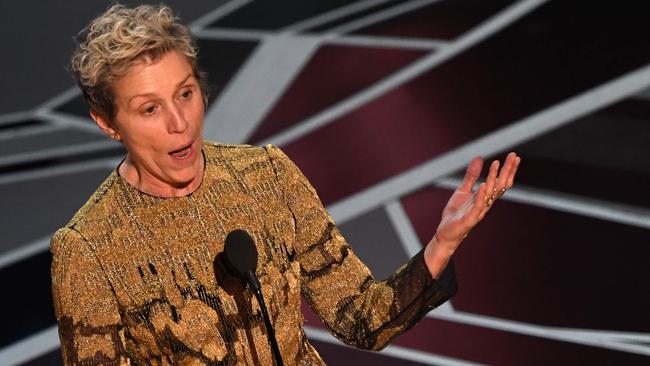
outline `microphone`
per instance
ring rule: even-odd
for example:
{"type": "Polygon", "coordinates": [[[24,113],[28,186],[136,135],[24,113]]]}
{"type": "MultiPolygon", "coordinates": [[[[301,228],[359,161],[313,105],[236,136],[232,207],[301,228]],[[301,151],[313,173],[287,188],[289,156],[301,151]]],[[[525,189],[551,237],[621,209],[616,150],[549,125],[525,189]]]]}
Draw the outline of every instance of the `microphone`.
{"type": "Polygon", "coordinates": [[[277,366],[284,366],[275,336],[275,333],[268,314],[261,290],[261,285],[255,273],[258,257],[257,249],[251,236],[244,230],[238,229],[231,232],[226,236],[223,255],[223,261],[228,271],[233,275],[247,284],[256,297],[260,307],[265,324],[269,341],[275,361],[277,366]]]}
{"type": "Polygon", "coordinates": [[[252,238],[246,231],[238,229],[230,232],[225,239],[224,252],[224,262],[229,272],[240,279],[245,283],[249,285],[252,291],[257,291],[262,288],[255,274],[255,270],[257,265],[258,256],[257,249],[252,238]]]}

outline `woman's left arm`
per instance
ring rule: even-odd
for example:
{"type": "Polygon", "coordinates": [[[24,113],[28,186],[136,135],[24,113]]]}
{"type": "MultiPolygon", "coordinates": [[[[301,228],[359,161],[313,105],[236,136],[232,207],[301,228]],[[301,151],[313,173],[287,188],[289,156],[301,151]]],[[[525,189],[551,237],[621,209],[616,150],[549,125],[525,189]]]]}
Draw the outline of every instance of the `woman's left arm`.
{"type": "MultiPolygon", "coordinates": [[[[448,246],[455,237],[462,238],[477,220],[462,219],[470,214],[476,214],[476,206],[468,202],[487,190],[484,186],[475,193],[471,194],[471,186],[476,179],[464,181],[463,189],[457,190],[447,206],[437,234],[447,241],[432,244],[421,251],[384,281],[376,281],[367,267],[355,254],[324,208],[313,187],[290,159],[278,148],[268,145],[267,150],[277,178],[277,182],[294,217],[295,233],[293,244],[296,259],[300,264],[302,292],[309,304],[334,336],[347,344],[360,348],[377,350],[386,346],[391,339],[411,327],[429,311],[447,300],[456,293],[455,272],[450,257],[456,247],[448,246]]],[[[481,169],[479,162],[473,162],[468,170],[478,178],[481,169]]]]}

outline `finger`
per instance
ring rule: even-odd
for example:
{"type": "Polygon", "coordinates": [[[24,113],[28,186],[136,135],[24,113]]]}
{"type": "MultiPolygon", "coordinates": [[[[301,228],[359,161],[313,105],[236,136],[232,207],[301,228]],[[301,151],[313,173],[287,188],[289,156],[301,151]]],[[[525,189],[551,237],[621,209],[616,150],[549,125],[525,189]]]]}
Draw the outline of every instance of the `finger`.
{"type": "Polygon", "coordinates": [[[511,151],[506,157],[504,164],[499,173],[497,179],[496,184],[493,190],[493,194],[495,198],[501,197],[509,187],[508,186],[508,182],[516,162],[517,157],[515,153],[511,151]]]}
{"type": "Polygon", "coordinates": [[[503,166],[500,171],[497,178],[497,182],[495,187],[498,191],[506,187],[507,181],[514,166],[516,155],[512,152],[507,155],[505,160],[503,166]]]}
{"type": "Polygon", "coordinates": [[[489,171],[488,176],[486,180],[487,187],[487,192],[488,196],[492,194],[496,183],[496,179],[500,164],[498,160],[496,160],[491,163],[489,171]]]}
{"type": "Polygon", "coordinates": [[[512,187],[514,183],[514,179],[521,161],[521,157],[516,157],[515,160],[513,168],[508,177],[507,183],[507,187],[508,189],[512,187]]]}
{"type": "Polygon", "coordinates": [[[478,213],[477,222],[483,220],[483,219],[492,206],[492,204],[485,204],[482,210],[478,213]]]}
{"type": "Polygon", "coordinates": [[[492,207],[495,203],[498,197],[495,194],[493,189],[488,189],[487,186],[488,188],[487,182],[485,186],[486,188],[485,194],[484,196],[483,205],[479,213],[478,214],[478,219],[479,221],[483,219],[486,214],[492,207]]]}
{"type": "Polygon", "coordinates": [[[466,172],[462,182],[458,189],[460,191],[467,192],[471,192],[473,187],[480,176],[481,171],[483,166],[483,160],[479,157],[474,157],[470,162],[466,170],[466,172]]]}
{"type": "Polygon", "coordinates": [[[495,198],[494,193],[494,187],[496,183],[496,178],[500,164],[498,160],[494,160],[491,164],[489,170],[487,178],[485,183],[486,185],[486,191],[485,195],[484,200],[485,205],[483,209],[489,208],[492,204],[495,198]]]}

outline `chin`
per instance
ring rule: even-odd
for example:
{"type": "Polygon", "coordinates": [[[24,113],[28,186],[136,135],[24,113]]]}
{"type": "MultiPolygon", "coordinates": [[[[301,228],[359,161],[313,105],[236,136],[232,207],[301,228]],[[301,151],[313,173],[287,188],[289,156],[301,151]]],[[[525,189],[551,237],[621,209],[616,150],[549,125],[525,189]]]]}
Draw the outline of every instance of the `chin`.
{"type": "Polygon", "coordinates": [[[189,185],[197,179],[197,175],[195,174],[191,174],[187,173],[189,174],[181,174],[171,177],[170,178],[170,182],[171,180],[173,186],[175,186],[179,188],[183,188],[189,185]]]}

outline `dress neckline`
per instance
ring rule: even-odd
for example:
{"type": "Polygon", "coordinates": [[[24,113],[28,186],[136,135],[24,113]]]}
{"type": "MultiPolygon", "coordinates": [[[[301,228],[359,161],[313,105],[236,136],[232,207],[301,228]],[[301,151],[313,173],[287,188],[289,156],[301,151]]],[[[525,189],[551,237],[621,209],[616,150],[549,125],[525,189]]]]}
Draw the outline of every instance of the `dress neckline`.
{"type": "Polygon", "coordinates": [[[163,200],[184,199],[189,198],[201,191],[205,181],[207,175],[206,171],[208,168],[207,160],[204,152],[205,142],[203,142],[201,149],[201,154],[204,161],[203,175],[201,181],[199,185],[194,191],[182,196],[172,196],[168,197],[162,196],[158,196],[144,192],[140,190],[136,187],[130,183],[119,173],[119,169],[125,160],[126,156],[121,160],[115,168],[113,172],[122,186],[126,187],[128,191],[147,197],[154,199],[163,200]]]}

